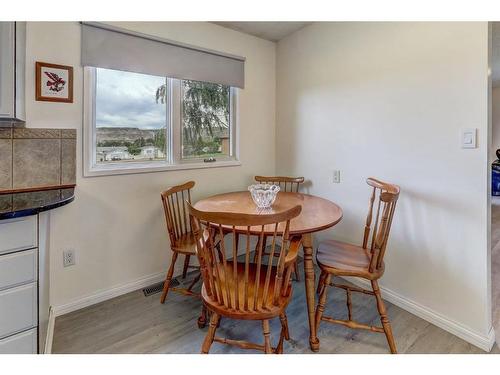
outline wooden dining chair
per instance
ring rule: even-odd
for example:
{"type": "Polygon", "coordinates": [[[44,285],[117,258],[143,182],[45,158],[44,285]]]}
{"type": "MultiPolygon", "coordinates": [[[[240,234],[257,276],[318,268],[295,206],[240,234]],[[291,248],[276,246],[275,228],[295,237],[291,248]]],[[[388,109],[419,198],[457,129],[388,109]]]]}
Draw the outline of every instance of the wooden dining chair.
{"type": "Polygon", "coordinates": [[[289,340],[288,324],[285,310],[291,298],[292,292],[292,284],[290,278],[300,245],[300,238],[290,240],[289,235],[290,220],[300,214],[301,206],[296,206],[284,212],[264,215],[210,212],[199,211],[190,205],[189,209],[193,219],[193,229],[197,242],[197,252],[203,280],[202,293],[202,300],[211,313],[209,328],[201,349],[201,353],[208,353],[214,341],[243,348],[260,350],[266,353],[283,353],[283,339],[289,340]],[[215,336],[221,316],[233,319],[246,320],[261,320],[264,339],[264,344],[260,344],[215,336]],[[250,236],[263,237],[265,232],[270,233],[271,245],[271,254],[279,254],[277,263],[273,264],[274,256],[268,257],[266,263],[263,258],[263,246],[257,247],[258,255],[256,263],[250,261],[250,236]],[[276,347],[271,347],[269,319],[279,317],[281,324],[280,336],[276,347]],[[238,233],[246,238],[246,246],[240,252],[234,239],[238,233]],[[225,238],[226,241],[217,242],[217,238],[225,238]],[[225,243],[232,243],[227,249],[225,243]],[[276,242],[279,237],[280,245],[276,242]]]}
{"type": "Polygon", "coordinates": [[[280,187],[280,191],[289,192],[299,192],[300,185],[304,182],[304,177],[297,177],[275,176],[254,176],[254,180],[260,183],[265,183],[277,185],[280,187]]]}
{"type": "MultiPolygon", "coordinates": [[[[277,185],[280,187],[280,191],[287,192],[293,192],[298,193],[301,185],[304,181],[304,177],[297,177],[275,176],[255,176],[254,178],[257,182],[277,185]]],[[[300,276],[298,267],[298,263],[296,261],[294,272],[296,281],[300,281],[300,276]]],[[[266,249],[267,239],[265,235],[263,239],[264,243],[264,249],[266,249]]],[[[269,255],[265,250],[263,255],[269,255]]]]}
{"type": "Polygon", "coordinates": [[[397,353],[396,346],[391,327],[381,295],[378,282],[385,270],[384,259],[390,230],[400,190],[398,186],[380,181],[373,178],[368,178],[367,183],[373,189],[369,202],[369,208],[364,230],[364,234],[362,246],[358,246],[332,240],[322,241],[319,246],[316,257],[321,273],[317,291],[320,295],[315,318],[317,333],[321,321],[339,324],[352,328],[369,330],[373,332],[385,333],[391,353],[397,353]],[[372,326],[354,321],[352,315],[351,291],[374,296],[376,300],[377,306],[381,321],[382,327],[372,326]],[[327,295],[327,290],[329,286],[340,288],[346,290],[346,299],[348,314],[347,320],[323,316],[327,295]],[[348,285],[333,283],[332,279],[336,276],[352,276],[367,279],[371,283],[372,291],[348,285]],[[372,217],[375,217],[372,231],[372,217]]]}
{"type": "MultiPolygon", "coordinates": [[[[195,186],[195,181],[190,181],[181,185],[174,186],[161,193],[161,197],[163,204],[172,255],[170,266],[167,272],[160,301],[163,305],[169,291],[172,290],[185,295],[200,297],[199,293],[192,292],[192,289],[200,279],[201,274],[196,275],[188,287],[189,288],[172,288],[171,283],[177,259],[179,255],[184,255],[184,261],[182,277],[185,278],[189,268],[194,268],[199,269],[199,266],[190,266],[190,262],[191,256],[196,256],[196,243],[194,235],[191,229],[190,218],[187,205],[191,200],[191,189],[195,186]]],[[[197,324],[202,328],[205,324],[205,309],[203,309],[197,324]]]]}

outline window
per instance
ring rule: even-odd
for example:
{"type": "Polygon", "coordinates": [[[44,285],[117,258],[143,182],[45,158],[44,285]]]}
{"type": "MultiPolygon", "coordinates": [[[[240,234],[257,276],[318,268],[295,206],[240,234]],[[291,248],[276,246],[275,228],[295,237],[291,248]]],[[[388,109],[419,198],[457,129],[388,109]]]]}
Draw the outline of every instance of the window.
{"type": "Polygon", "coordinates": [[[157,76],[100,68],[85,67],[85,121],[84,176],[145,172],[160,170],[209,167],[214,166],[237,165],[235,116],[236,96],[235,89],[225,85],[187,80],[181,80],[157,76]]]}
{"type": "Polygon", "coordinates": [[[96,69],[95,92],[95,158],[96,164],[121,163],[134,163],[148,161],[168,161],[167,109],[165,105],[160,105],[156,102],[154,94],[159,87],[166,86],[166,78],[135,73],[104,69],[96,69]]]}
{"type": "Polygon", "coordinates": [[[182,132],[182,157],[186,159],[205,157],[211,157],[216,158],[222,156],[227,157],[231,155],[230,148],[230,87],[218,84],[207,83],[194,81],[183,80],[181,83],[182,95],[182,116],[181,120],[182,132]]]}

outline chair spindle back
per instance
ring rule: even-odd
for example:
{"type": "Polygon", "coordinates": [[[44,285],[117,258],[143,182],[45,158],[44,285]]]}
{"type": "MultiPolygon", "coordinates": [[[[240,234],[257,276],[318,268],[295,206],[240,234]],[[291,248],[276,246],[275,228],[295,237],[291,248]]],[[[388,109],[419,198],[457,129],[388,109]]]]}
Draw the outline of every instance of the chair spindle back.
{"type": "Polygon", "coordinates": [[[286,264],[286,257],[288,252],[290,240],[289,236],[290,220],[300,214],[301,206],[296,206],[286,211],[280,213],[264,215],[210,212],[200,211],[189,205],[189,210],[192,217],[193,232],[195,236],[197,245],[197,253],[207,294],[226,308],[242,312],[261,311],[278,304],[280,296],[289,294],[290,275],[294,264],[286,264]],[[272,227],[273,234],[267,234],[269,243],[271,243],[270,256],[264,261],[262,245],[256,249],[258,253],[256,263],[252,263],[250,253],[254,249],[250,245],[251,236],[259,236],[261,244],[266,229],[268,233],[272,227]],[[236,243],[237,234],[241,242],[242,237],[246,237],[246,245],[240,255],[236,243]],[[225,240],[231,239],[231,249],[226,249],[225,240]],[[279,254],[277,264],[273,266],[274,253],[279,254]],[[259,287],[263,282],[264,288],[259,287]]]}
{"type": "Polygon", "coordinates": [[[277,185],[279,186],[281,191],[288,192],[298,192],[300,186],[304,181],[304,177],[296,177],[274,176],[254,176],[255,180],[260,183],[265,183],[277,185]]]}
{"type": "Polygon", "coordinates": [[[380,269],[382,266],[394,213],[400,190],[399,186],[383,182],[373,178],[367,178],[367,184],[372,187],[372,192],[369,202],[369,208],[364,231],[363,244],[363,248],[369,250],[371,258],[369,269],[370,273],[380,269]],[[370,240],[371,233],[371,241],[369,249],[368,244],[370,240]],[[374,221],[372,231],[372,221],[374,221]]]}
{"type": "Polygon", "coordinates": [[[187,202],[191,202],[190,190],[194,187],[195,183],[194,181],[190,181],[184,184],[172,187],[161,193],[161,197],[163,204],[165,216],[171,244],[175,244],[181,237],[191,232],[191,226],[187,202]]]}

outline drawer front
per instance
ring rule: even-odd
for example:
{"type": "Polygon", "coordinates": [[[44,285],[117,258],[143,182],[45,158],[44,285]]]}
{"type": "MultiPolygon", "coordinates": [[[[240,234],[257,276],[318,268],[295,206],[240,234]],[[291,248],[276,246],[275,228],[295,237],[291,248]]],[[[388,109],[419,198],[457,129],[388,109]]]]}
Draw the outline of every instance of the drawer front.
{"type": "Polygon", "coordinates": [[[0,221],[0,254],[33,248],[37,246],[37,219],[36,215],[31,216],[0,221]]]}
{"type": "Polygon", "coordinates": [[[4,255],[0,255],[0,291],[9,288],[37,281],[37,249],[33,249],[4,255]]]}
{"type": "Polygon", "coordinates": [[[0,292],[0,338],[29,329],[37,326],[37,282],[30,284],[21,286],[5,290],[0,292]]]}
{"type": "Polygon", "coordinates": [[[37,354],[37,332],[36,328],[2,339],[0,339],[0,354],[37,354]]]}

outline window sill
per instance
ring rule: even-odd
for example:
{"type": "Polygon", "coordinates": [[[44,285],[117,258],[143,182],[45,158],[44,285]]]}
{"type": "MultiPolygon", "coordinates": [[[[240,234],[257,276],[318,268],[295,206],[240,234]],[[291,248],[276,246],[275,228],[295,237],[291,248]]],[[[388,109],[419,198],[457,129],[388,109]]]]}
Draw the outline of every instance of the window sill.
{"type": "Polygon", "coordinates": [[[116,165],[105,165],[89,168],[85,168],[84,173],[84,177],[92,177],[103,176],[120,175],[144,173],[160,172],[178,170],[202,169],[207,168],[217,168],[226,167],[241,166],[241,162],[237,160],[227,160],[225,161],[221,161],[208,163],[202,162],[186,162],[178,164],[168,164],[162,163],[158,165],[154,166],[148,163],[147,165],[129,165],[117,167],[116,165]]]}

